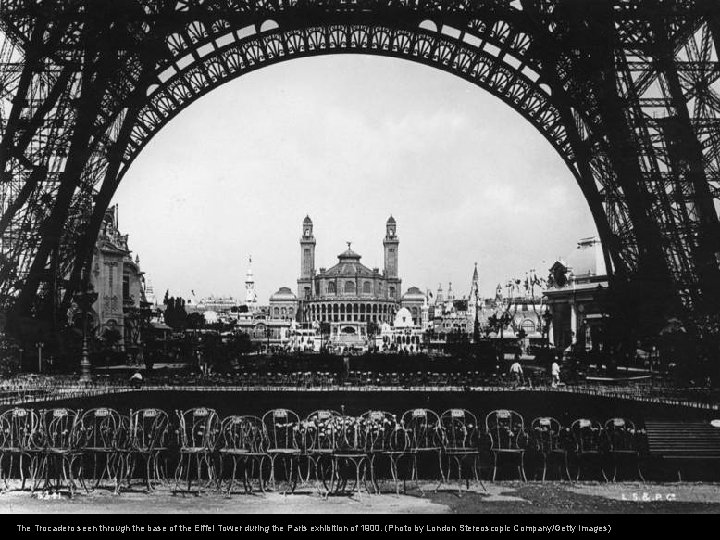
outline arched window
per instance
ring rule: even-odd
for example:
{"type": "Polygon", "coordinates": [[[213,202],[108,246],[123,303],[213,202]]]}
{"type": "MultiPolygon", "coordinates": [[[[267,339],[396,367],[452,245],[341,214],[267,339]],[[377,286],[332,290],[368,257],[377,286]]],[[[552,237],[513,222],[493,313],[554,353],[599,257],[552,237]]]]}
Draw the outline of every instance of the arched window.
{"type": "Polygon", "coordinates": [[[275,317],[279,317],[280,313],[280,309],[277,307],[275,307],[273,311],[273,313],[275,317]]]}
{"type": "Polygon", "coordinates": [[[535,324],[531,320],[527,319],[522,322],[521,327],[528,335],[534,333],[536,328],[535,324]]]}
{"type": "Polygon", "coordinates": [[[395,298],[395,288],[391,286],[390,288],[389,286],[389,297],[391,298],[395,298]]]}
{"type": "Polygon", "coordinates": [[[344,290],[345,294],[354,294],[355,292],[355,285],[354,281],[346,281],[345,283],[344,290]]]}
{"type": "Polygon", "coordinates": [[[334,281],[330,281],[327,286],[327,290],[328,294],[336,294],[336,285],[334,281]]]}
{"type": "Polygon", "coordinates": [[[371,294],[371,284],[369,281],[365,281],[363,285],[363,294],[371,294]]]}

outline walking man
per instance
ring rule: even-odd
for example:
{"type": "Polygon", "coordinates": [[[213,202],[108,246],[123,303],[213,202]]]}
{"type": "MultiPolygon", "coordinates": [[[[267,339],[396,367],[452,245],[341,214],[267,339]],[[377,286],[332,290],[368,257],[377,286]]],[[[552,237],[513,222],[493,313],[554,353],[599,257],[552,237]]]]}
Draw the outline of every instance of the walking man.
{"type": "Polygon", "coordinates": [[[523,370],[518,358],[516,358],[514,362],[510,368],[510,373],[513,378],[515,386],[523,384],[523,370]]]}
{"type": "Polygon", "coordinates": [[[556,360],[552,363],[551,371],[552,373],[552,388],[556,388],[560,382],[560,367],[556,360]]]}

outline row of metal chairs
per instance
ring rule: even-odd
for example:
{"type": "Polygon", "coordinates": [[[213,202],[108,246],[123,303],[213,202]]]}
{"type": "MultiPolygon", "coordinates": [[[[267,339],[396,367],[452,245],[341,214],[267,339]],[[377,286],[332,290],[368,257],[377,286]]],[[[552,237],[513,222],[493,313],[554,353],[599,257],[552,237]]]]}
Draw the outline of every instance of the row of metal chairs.
{"type": "Polygon", "coordinates": [[[66,485],[71,497],[78,485],[89,491],[89,484],[110,483],[117,493],[139,475],[148,490],[167,477],[168,461],[175,461],[175,490],[191,490],[195,481],[201,490],[211,486],[220,488],[225,480],[229,492],[240,479],[246,491],[272,489],[282,482],[291,492],[299,483],[312,484],[325,495],[345,490],[352,481],[352,491],[380,490],[379,479],[390,478],[397,493],[407,480],[418,482],[420,466],[434,470],[439,485],[450,481],[454,471],[459,482],[481,481],[479,471],[482,466],[492,467],[492,480],[506,461],[512,461],[520,478],[526,480],[526,454],[542,471],[543,481],[551,464],[557,464],[560,476],[570,479],[569,458],[575,460],[577,480],[585,465],[596,464],[605,479],[609,464],[615,478],[620,461],[634,458],[641,479],[639,460],[645,435],[629,419],[613,418],[604,423],[580,418],[565,428],[553,417],[537,417],[527,426],[519,413],[506,409],[489,412],[481,425],[473,413],[465,409],[449,409],[440,414],[425,408],[411,409],[399,416],[385,411],[369,411],[357,417],[332,410],[317,410],[302,418],[289,409],[271,409],[261,417],[250,415],[230,415],[221,419],[212,408],[198,407],[176,412],[173,423],[166,411],[155,408],[135,410],[124,416],[112,408],[95,408],[84,412],[61,408],[40,410],[13,408],[0,415],[0,472],[8,489],[8,478],[21,478],[23,490],[28,479],[32,490],[57,490],[66,485]],[[401,461],[407,465],[401,475],[401,461]]]}

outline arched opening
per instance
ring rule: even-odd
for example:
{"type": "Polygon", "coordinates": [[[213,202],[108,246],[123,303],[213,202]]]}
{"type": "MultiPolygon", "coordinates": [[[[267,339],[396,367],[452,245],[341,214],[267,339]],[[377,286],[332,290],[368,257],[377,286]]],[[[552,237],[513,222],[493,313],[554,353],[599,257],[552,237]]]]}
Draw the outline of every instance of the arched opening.
{"type": "MultiPolygon", "coordinates": [[[[572,74],[539,69],[543,51],[534,46],[538,38],[532,25],[523,25],[525,3],[455,3],[442,9],[429,3],[411,2],[391,6],[411,17],[389,17],[386,4],[344,3],[341,9],[331,3],[306,13],[307,19],[298,24],[295,17],[305,4],[285,3],[248,7],[241,18],[206,18],[207,4],[177,4],[184,14],[179,23],[164,27],[162,36],[152,49],[159,55],[114,70],[126,78],[125,85],[108,80],[109,100],[99,100],[106,109],[95,115],[97,131],[86,139],[96,145],[83,150],[84,159],[72,159],[85,186],[98,187],[97,195],[87,188],[77,198],[92,197],[95,208],[79,248],[70,248],[55,256],[71,275],[63,302],[67,307],[79,282],[81,267],[116,185],[140,151],[181,110],[220,85],[243,74],[293,58],[348,52],[404,58],[451,73],[483,88],[517,111],[548,140],[580,184],[600,233],[610,246],[605,255],[608,271],[640,272],[640,262],[658,262],[672,277],[680,295],[699,296],[697,268],[704,268],[706,254],[694,244],[700,220],[680,203],[653,216],[641,206],[626,208],[643,198],[625,194],[637,179],[620,186],[608,161],[608,143],[601,132],[596,134],[592,106],[563,105],[563,93],[569,90],[572,74]],[[662,228],[669,215],[674,216],[673,226],[662,228]],[[79,172],[85,162],[84,177],[79,172]]],[[[3,288],[22,291],[18,300],[20,314],[29,314],[39,289],[50,290],[47,274],[53,239],[48,236],[13,255],[27,277],[3,281],[3,288]]],[[[83,206],[68,188],[54,202],[53,214],[60,217],[83,206]]],[[[39,214],[28,226],[28,232],[38,231],[45,214],[53,205],[36,197],[24,215],[39,214]]],[[[128,59],[143,49],[140,37],[129,31],[137,40],[120,43],[118,51],[129,48],[128,59]]],[[[646,193],[659,200],[669,198],[661,189],[646,193]]],[[[53,165],[48,177],[56,178],[65,165],[53,165]]],[[[148,18],[143,29],[152,35],[156,22],[148,18]]],[[[307,300],[310,289],[298,290],[298,296],[307,300]]],[[[63,94],[64,104],[74,103],[71,94],[63,94]]],[[[540,33],[557,31],[552,24],[540,33]]],[[[238,7],[228,5],[229,16],[238,7]]],[[[22,169],[24,160],[11,166],[22,169]]],[[[714,225],[718,217],[710,211],[714,225]]]]}

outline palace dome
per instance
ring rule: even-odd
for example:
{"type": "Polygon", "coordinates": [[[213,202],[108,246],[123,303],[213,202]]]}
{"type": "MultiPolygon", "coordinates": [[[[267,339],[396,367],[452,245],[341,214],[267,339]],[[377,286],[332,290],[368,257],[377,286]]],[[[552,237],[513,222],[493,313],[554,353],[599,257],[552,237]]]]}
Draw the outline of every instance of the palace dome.
{"type": "Polygon", "coordinates": [[[423,302],[425,299],[425,294],[421,292],[418,287],[410,287],[402,297],[402,301],[410,301],[414,300],[423,302]]]}
{"type": "Polygon", "coordinates": [[[298,300],[296,296],[289,287],[280,287],[280,289],[269,297],[271,301],[293,301],[298,300]]]}
{"type": "Polygon", "coordinates": [[[338,263],[327,270],[324,274],[325,277],[344,277],[367,276],[371,276],[375,273],[360,262],[361,256],[350,248],[349,248],[342,253],[338,255],[338,263]]]}

